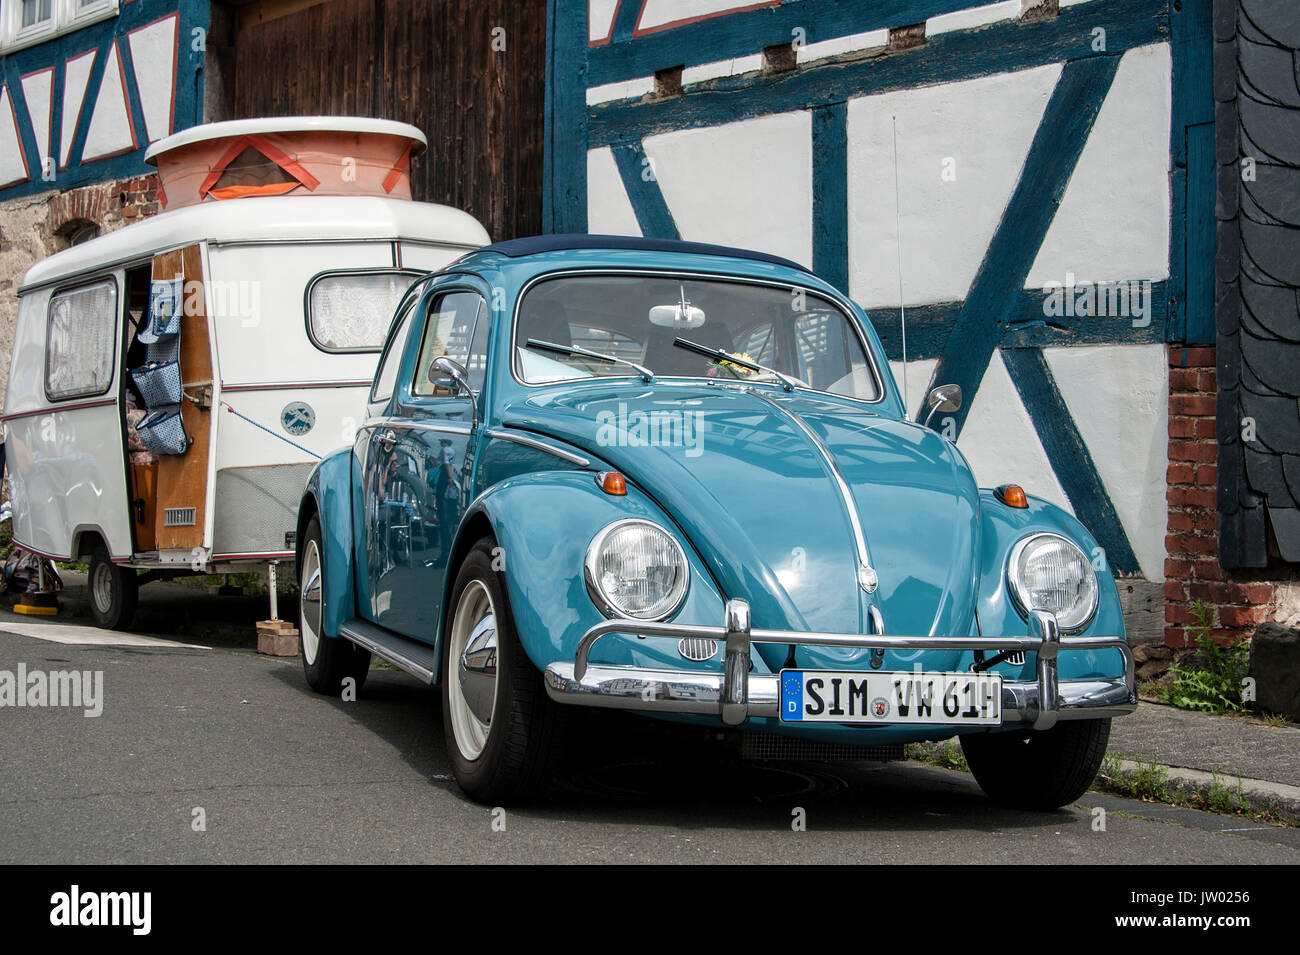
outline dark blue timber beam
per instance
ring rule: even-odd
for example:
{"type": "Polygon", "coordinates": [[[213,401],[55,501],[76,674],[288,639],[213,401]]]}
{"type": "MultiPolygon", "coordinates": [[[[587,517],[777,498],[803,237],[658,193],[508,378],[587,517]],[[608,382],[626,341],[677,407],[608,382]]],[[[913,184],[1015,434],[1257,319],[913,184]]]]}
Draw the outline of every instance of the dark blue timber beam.
{"type": "Polygon", "coordinates": [[[914,24],[940,14],[978,5],[978,0],[806,0],[709,17],[696,22],[632,37],[633,29],[643,0],[620,0],[610,43],[590,48],[589,61],[593,86],[649,75],[658,70],[679,65],[692,66],[756,53],[766,46],[792,42],[799,35],[808,43],[885,28],[914,24]]]}
{"type": "MultiPolygon", "coordinates": [[[[680,96],[654,100],[620,100],[588,107],[589,148],[638,140],[657,133],[715,125],[763,115],[827,106],[849,98],[923,86],[942,84],[1084,58],[1107,58],[1135,47],[1169,41],[1169,21],[1163,0],[1091,0],[1048,20],[1025,23],[1010,21],[974,31],[956,31],[931,38],[921,47],[844,63],[811,64],[790,72],[726,77],[699,86],[680,96]],[[1093,30],[1105,29],[1105,52],[1093,50],[1093,30]]],[[[653,66],[628,71],[615,78],[643,77],[682,61],[682,50],[653,66]]],[[[593,87],[611,80],[599,78],[593,66],[588,80],[593,87]]],[[[665,33],[686,43],[683,27],[665,33]]],[[[743,53],[758,53],[753,37],[743,53]]],[[[595,47],[589,52],[593,59],[608,47],[595,47]]],[[[648,41],[643,38],[628,43],[630,50],[648,41]]],[[[860,32],[870,27],[854,25],[847,33],[860,32]]],[[[859,9],[857,24],[869,18],[859,9]]],[[[787,7],[800,8],[808,1],[802,0],[787,7]]]]}
{"type": "MultiPolygon", "coordinates": [[[[1167,282],[1152,282],[1150,292],[1150,313],[1139,318],[1119,316],[1045,316],[1043,304],[1047,294],[1040,290],[1022,290],[998,321],[998,343],[1002,348],[1061,347],[1084,345],[1162,344],[1167,338],[1167,282]]],[[[908,360],[937,359],[943,352],[963,303],[944,303],[910,306],[907,310],[908,360]]],[[[890,361],[902,359],[897,309],[882,307],[867,309],[890,361]]]]}
{"type": "Polygon", "coordinates": [[[812,176],[813,210],[813,268],[816,273],[847,295],[849,287],[848,210],[849,205],[847,163],[848,144],[847,125],[847,104],[842,102],[815,109],[811,112],[813,169],[812,176]]]}
{"type": "Polygon", "coordinates": [[[613,147],[612,152],[624,187],[644,237],[666,239],[680,239],[680,234],[654,174],[654,169],[645,153],[642,143],[613,147]]]}
{"type": "MultiPolygon", "coordinates": [[[[1105,552],[1105,570],[1135,575],[1141,571],[1124,528],[1084,441],[1063,398],[1041,350],[1032,348],[1003,349],[1002,356],[1017,390],[1033,422],[1051,466],[1077,517],[1091,532],[1105,552]]],[[[1096,565],[1098,555],[1089,555],[1096,565]]]]}
{"type": "MultiPolygon", "coordinates": [[[[1050,226],[1117,70],[1119,55],[1074,60],[1064,66],[1030,146],[1021,174],[939,358],[933,381],[958,384],[969,397],[975,394],[1000,339],[999,329],[1021,295],[1026,278],[1050,226]]],[[[953,416],[959,434],[972,403],[968,400],[953,416]]],[[[918,420],[925,409],[918,409],[918,420]]]]}
{"type": "Polygon", "coordinates": [[[547,72],[544,95],[543,233],[582,233],[587,231],[587,183],[586,179],[587,121],[585,94],[587,80],[588,0],[547,0],[547,72]]]}

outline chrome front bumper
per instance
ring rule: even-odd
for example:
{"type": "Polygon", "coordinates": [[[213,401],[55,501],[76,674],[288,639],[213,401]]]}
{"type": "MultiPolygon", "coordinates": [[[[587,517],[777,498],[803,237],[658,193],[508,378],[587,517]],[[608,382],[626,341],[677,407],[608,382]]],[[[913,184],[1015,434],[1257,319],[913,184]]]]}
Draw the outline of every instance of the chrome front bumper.
{"type": "Polygon", "coordinates": [[[622,619],[609,620],[590,629],[579,643],[573,663],[552,663],[544,671],[548,695],[557,702],[634,710],[717,715],[725,725],[738,726],[750,717],[779,718],[779,673],[750,673],[750,650],[753,643],[869,649],[1022,651],[1036,653],[1036,681],[1002,681],[1002,724],[1030,724],[1037,730],[1050,729],[1058,720],[1106,718],[1134,712],[1137,702],[1133,654],[1127,642],[1119,636],[1061,636],[1054,615],[1040,610],[1030,613],[1029,632],[1025,637],[946,637],[812,633],[750,629],[748,602],[734,598],[727,603],[725,627],[703,627],[622,619]],[[722,672],[661,669],[588,664],[594,642],[612,633],[649,636],[710,638],[724,643],[724,664],[722,672]],[[1124,661],[1124,677],[1059,681],[1057,659],[1060,650],[1119,649],[1124,661]]]}

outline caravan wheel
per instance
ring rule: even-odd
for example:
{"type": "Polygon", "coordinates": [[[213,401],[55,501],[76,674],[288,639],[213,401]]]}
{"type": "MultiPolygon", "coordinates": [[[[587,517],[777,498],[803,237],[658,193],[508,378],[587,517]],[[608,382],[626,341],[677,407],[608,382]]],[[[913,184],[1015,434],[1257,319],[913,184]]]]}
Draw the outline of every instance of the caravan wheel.
{"type": "Polygon", "coordinates": [[[138,595],[138,578],[135,570],[114,564],[105,550],[101,548],[92,554],[88,581],[91,607],[93,618],[98,627],[110,629],[125,629],[130,626],[137,605],[138,595]]]}

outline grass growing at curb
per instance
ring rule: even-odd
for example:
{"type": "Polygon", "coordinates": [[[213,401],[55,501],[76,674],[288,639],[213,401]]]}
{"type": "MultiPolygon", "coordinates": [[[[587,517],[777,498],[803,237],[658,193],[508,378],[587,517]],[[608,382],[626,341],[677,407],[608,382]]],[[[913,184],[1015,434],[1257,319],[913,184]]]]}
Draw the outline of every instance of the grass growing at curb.
{"type": "Polygon", "coordinates": [[[1167,771],[1156,762],[1154,755],[1148,763],[1138,762],[1138,769],[1127,775],[1122,769],[1123,754],[1116,751],[1107,751],[1102,766],[1092,789],[1147,801],[1170,802],[1167,771]]]}
{"type": "Polygon", "coordinates": [[[1106,793],[1179,807],[1213,812],[1286,827],[1300,828],[1300,821],[1282,813],[1273,806],[1262,808],[1253,805],[1245,793],[1242,778],[1238,775],[1234,786],[1228,777],[1213,772],[1209,791],[1189,790],[1170,786],[1166,769],[1158,763],[1155,754],[1147,761],[1138,760],[1135,770],[1122,770],[1124,754],[1113,750],[1106,753],[1101,770],[1090,791],[1106,793]]]}
{"type": "MultiPolygon", "coordinates": [[[[1234,785],[1229,777],[1214,772],[1209,790],[1205,792],[1187,790],[1170,786],[1167,769],[1158,763],[1155,754],[1147,761],[1138,760],[1134,770],[1123,770],[1124,753],[1111,750],[1105,755],[1102,766],[1090,790],[1149,802],[1213,812],[1281,826],[1300,828],[1300,821],[1285,815],[1272,806],[1265,808],[1254,807],[1244,792],[1243,779],[1238,775],[1234,785]]],[[[943,768],[969,772],[969,767],[957,740],[908,744],[906,751],[909,759],[943,768]]]]}

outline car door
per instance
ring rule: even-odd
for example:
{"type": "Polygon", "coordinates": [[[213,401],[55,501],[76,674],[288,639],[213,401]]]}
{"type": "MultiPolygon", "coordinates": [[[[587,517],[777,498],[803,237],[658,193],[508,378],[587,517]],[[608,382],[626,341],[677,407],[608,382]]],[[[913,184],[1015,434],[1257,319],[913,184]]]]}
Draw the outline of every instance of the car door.
{"type": "Polygon", "coordinates": [[[357,606],[361,616],[373,621],[377,620],[381,606],[375,588],[379,570],[387,563],[388,555],[379,551],[383,538],[372,531],[381,517],[380,506],[382,498],[376,485],[383,477],[378,467],[382,448],[375,436],[386,434],[395,391],[404,369],[412,363],[407,346],[417,316],[419,297],[410,297],[400,304],[379,362],[367,405],[367,417],[355,435],[352,462],[352,537],[356,570],[357,606]]]}
{"type": "Polygon", "coordinates": [[[474,426],[486,363],[489,314],[485,300],[477,290],[461,287],[436,289],[422,304],[424,312],[418,333],[408,344],[415,358],[396,387],[390,414],[374,433],[371,487],[373,519],[368,527],[376,560],[370,567],[375,622],[404,635],[432,642],[437,635],[441,597],[448,572],[450,552],[472,488],[474,426]],[[453,379],[434,366],[439,357],[449,358],[464,370],[474,394],[466,395],[453,379]]]}

